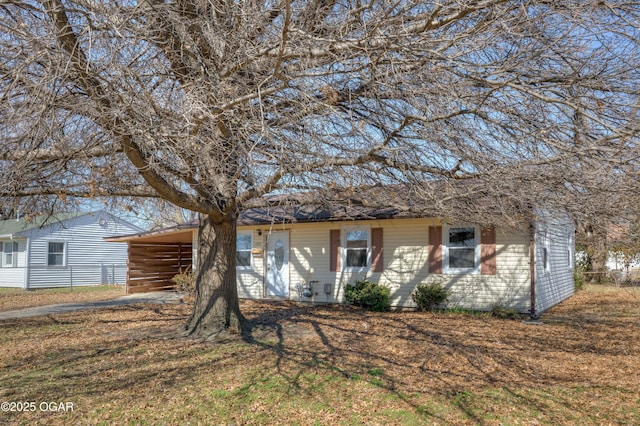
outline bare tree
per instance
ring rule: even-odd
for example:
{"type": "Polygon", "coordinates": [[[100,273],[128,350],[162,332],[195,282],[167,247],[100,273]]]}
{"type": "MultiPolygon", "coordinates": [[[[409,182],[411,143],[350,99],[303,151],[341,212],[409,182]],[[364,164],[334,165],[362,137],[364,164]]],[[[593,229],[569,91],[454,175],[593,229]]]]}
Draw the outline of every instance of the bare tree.
{"type": "Polygon", "coordinates": [[[239,211],[261,203],[264,195],[295,191],[313,191],[319,203],[336,190],[357,195],[360,186],[402,184],[413,197],[449,216],[470,212],[447,210],[446,200],[493,193],[501,205],[559,204],[576,213],[592,215],[593,201],[614,188],[618,192],[602,201],[602,211],[611,212],[620,197],[638,189],[639,27],[640,5],[624,1],[565,2],[488,0],[391,1],[361,0],[187,1],[98,2],[82,0],[0,1],[1,197],[64,202],[86,197],[160,198],[181,208],[200,213],[197,302],[186,329],[195,336],[247,328],[238,306],[235,278],[235,226],[239,211]],[[468,185],[449,185],[445,182],[474,178],[468,185]]]}

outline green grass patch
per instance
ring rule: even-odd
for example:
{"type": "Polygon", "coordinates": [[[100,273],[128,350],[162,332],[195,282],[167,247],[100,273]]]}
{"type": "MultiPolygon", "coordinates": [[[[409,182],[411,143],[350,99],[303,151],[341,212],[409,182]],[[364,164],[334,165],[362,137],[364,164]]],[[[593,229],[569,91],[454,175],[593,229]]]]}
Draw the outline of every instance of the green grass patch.
{"type": "Polygon", "coordinates": [[[454,307],[443,309],[436,312],[447,315],[459,315],[464,316],[481,317],[485,317],[490,316],[490,313],[486,311],[482,311],[474,310],[466,308],[454,307]]]}
{"type": "Polygon", "coordinates": [[[381,368],[373,368],[368,370],[368,374],[372,376],[381,376],[384,374],[384,370],[381,368]]]}
{"type": "Polygon", "coordinates": [[[111,291],[124,288],[120,285],[94,285],[92,286],[78,286],[68,287],[54,288],[35,290],[26,290],[30,293],[54,294],[59,293],[74,293],[97,292],[104,292],[111,291]]]}

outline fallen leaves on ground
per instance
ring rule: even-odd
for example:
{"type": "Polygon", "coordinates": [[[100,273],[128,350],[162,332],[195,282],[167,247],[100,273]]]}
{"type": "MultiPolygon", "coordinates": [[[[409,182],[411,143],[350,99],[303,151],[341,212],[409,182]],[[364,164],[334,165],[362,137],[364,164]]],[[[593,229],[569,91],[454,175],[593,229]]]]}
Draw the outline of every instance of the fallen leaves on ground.
{"type": "Polygon", "coordinates": [[[257,326],[251,339],[210,342],[178,336],[191,310],[190,304],[145,304],[0,322],[0,344],[3,348],[0,364],[0,396],[2,400],[71,400],[78,406],[74,413],[20,413],[7,418],[17,423],[66,424],[81,420],[86,423],[179,423],[294,424],[629,424],[640,422],[640,289],[592,289],[581,292],[544,314],[541,325],[467,314],[401,312],[375,313],[340,305],[303,305],[293,302],[242,301],[241,310],[257,326]]]}
{"type": "Polygon", "coordinates": [[[0,312],[54,304],[71,303],[93,302],[113,299],[124,295],[124,285],[115,286],[100,286],[96,291],[87,291],[86,287],[81,289],[82,290],[70,288],[51,290],[38,290],[30,291],[18,290],[8,293],[0,293],[0,312]]]}

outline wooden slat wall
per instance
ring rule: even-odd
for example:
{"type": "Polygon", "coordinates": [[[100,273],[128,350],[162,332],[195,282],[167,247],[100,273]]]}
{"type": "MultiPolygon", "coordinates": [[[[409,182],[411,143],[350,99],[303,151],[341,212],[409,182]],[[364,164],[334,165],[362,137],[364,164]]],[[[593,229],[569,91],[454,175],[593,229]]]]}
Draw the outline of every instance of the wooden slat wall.
{"type": "Polygon", "coordinates": [[[154,291],[172,290],[174,286],[171,280],[176,274],[190,270],[192,265],[192,243],[137,243],[129,242],[128,249],[127,293],[136,293],[154,291]]]}

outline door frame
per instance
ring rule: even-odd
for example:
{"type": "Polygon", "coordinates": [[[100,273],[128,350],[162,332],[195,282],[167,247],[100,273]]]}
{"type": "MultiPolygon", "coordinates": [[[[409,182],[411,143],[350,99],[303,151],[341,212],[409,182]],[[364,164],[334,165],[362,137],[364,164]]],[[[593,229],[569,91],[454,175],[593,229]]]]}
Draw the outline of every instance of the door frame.
{"type": "Polygon", "coordinates": [[[291,292],[291,276],[290,272],[291,268],[290,253],[291,255],[290,238],[290,232],[287,228],[283,230],[271,231],[266,235],[265,264],[265,269],[263,289],[263,298],[280,298],[289,299],[291,292]],[[269,282],[270,272],[269,270],[270,242],[274,235],[278,235],[279,234],[283,235],[281,239],[286,243],[286,258],[287,262],[286,267],[286,288],[283,295],[269,294],[269,282]]]}

